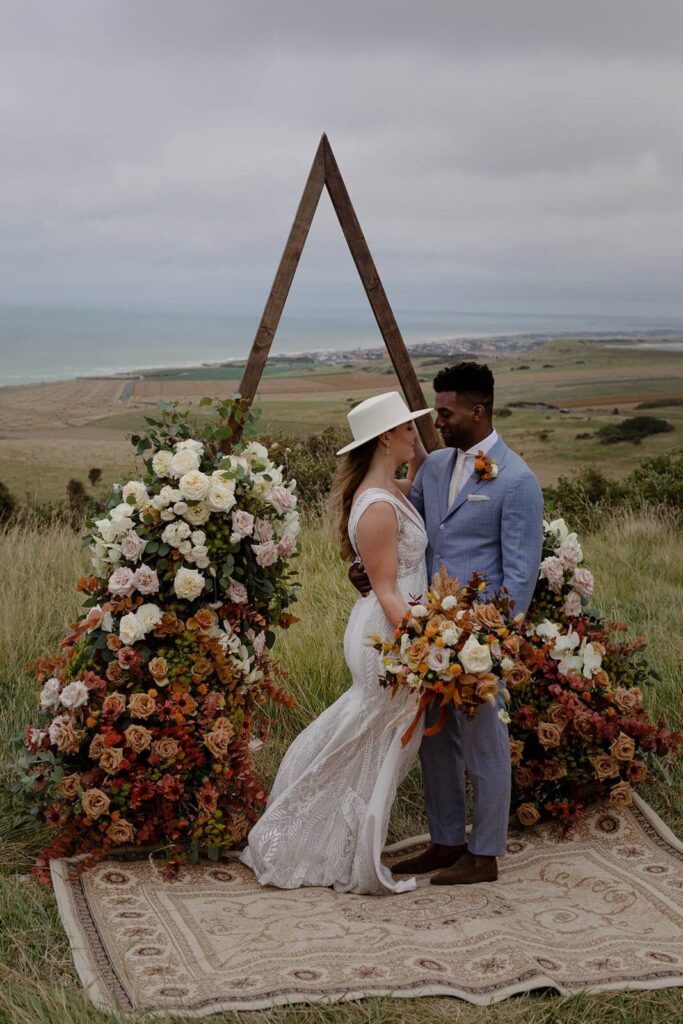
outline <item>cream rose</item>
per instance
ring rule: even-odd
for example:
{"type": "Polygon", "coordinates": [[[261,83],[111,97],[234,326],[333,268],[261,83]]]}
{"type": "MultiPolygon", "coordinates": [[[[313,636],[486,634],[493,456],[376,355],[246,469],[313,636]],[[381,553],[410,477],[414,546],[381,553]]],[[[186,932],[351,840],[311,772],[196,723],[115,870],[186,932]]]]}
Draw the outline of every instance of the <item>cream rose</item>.
{"type": "Polygon", "coordinates": [[[428,656],[427,661],[428,667],[437,673],[442,673],[449,667],[450,659],[450,651],[443,648],[433,647],[428,656]]]}
{"type": "Polygon", "coordinates": [[[142,639],[145,635],[143,626],[135,613],[128,613],[122,617],[119,626],[119,636],[122,642],[126,645],[131,645],[142,639]]]}
{"type": "Polygon", "coordinates": [[[198,470],[193,470],[183,475],[179,481],[178,487],[183,497],[188,501],[198,501],[207,496],[211,486],[211,481],[207,475],[198,470]]]}
{"type": "Polygon", "coordinates": [[[138,608],[135,614],[141,626],[145,633],[149,632],[155,628],[161,623],[163,615],[161,609],[156,605],[152,603],[145,603],[138,608]]]}
{"type": "Polygon", "coordinates": [[[183,600],[188,600],[192,601],[198,598],[204,590],[205,580],[200,572],[182,567],[177,571],[174,581],[174,591],[177,597],[183,600]]]}
{"type": "Polygon", "coordinates": [[[459,653],[458,657],[466,672],[477,674],[490,672],[492,665],[492,661],[490,649],[487,644],[479,644],[475,637],[471,635],[459,653]]]}
{"type": "Polygon", "coordinates": [[[206,501],[201,501],[189,507],[184,514],[184,519],[190,524],[194,526],[202,525],[208,521],[212,513],[212,510],[206,501]]]}
{"type": "Polygon", "coordinates": [[[100,789],[94,788],[86,791],[81,797],[81,805],[86,815],[92,819],[96,819],[108,811],[110,804],[110,798],[100,789]]]}
{"type": "Polygon", "coordinates": [[[196,452],[186,448],[182,448],[173,455],[169,463],[169,469],[170,475],[178,479],[183,477],[187,474],[199,470],[200,462],[200,457],[196,452]]]}
{"type": "Polygon", "coordinates": [[[173,456],[172,452],[162,449],[155,453],[152,460],[152,466],[154,474],[158,477],[165,478],[171,475],[171,470],[170,468],[173,456]]]}
{"type": "Polygon", "coordinates": [[[146,487],[142,481],[129,481],[123,486],[122,493],[123,502],[127,502],[129,497],[133,497],[137,506],[141,505],[149,500],[149,495],[146,487]]]}

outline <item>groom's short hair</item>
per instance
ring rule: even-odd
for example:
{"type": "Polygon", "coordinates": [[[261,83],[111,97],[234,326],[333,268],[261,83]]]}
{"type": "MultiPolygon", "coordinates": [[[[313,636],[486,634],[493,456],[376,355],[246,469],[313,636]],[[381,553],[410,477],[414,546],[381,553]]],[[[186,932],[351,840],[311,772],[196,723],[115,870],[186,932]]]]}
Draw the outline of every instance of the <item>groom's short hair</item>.
{"type": "Polygon", "coordinates": [[[439,372],[434,379],[433,386],[435,393],[451,391],[471,399],[472,404],[480,404],[484,406],[490,417],[493,413],[494,393],[494,375],[487,365],[474,362],[461,362],[453,366],[446,367],[439,372]]]}

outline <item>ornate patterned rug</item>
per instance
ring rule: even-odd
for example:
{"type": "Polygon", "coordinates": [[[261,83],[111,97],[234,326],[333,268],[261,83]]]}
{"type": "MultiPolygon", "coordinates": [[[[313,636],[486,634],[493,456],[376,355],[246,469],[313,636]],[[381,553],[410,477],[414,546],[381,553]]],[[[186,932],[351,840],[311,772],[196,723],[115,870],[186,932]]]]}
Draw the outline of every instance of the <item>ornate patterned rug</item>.
{"type": "MultiPolygon", "coordinates": [[[[79,877],[69,861],[52,861],[52,874],[60,912],[81,981],[95,1006],[129,1011],[156,1010],[203,1016],[220,1010],[257,1009],[287,1003],[335,1001],[382,995],[401,997],[448,995],[485,1005],[523,991],[551,987],[561,994],[616,989],[645,989],[683,985],[683,846],[643,800],[618,813],[604,806],[593,809],[566,841],[547,828],[512,837],[497,883],[463,887],[433,887],[425,877],[414,892],[384,897],[341,895],[319,888],[284,891],[259,887],[250,872],[237,861],[205,862],[184,871],[177,882],[163,882],[153,860],[108,860],[79,877]]],[[[426,843],[422,836],[387,848],[387,862],[426,843]]]]}

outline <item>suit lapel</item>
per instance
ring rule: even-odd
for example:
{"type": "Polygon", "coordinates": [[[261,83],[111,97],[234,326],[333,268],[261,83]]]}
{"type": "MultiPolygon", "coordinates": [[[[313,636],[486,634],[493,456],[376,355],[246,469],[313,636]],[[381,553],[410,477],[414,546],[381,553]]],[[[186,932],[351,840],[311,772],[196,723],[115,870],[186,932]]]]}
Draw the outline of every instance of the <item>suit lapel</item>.
{"type": "MultiPolygon", "coordinates": [[[[454,514],[466,501],[469,495],[480,493],[486,493],[485,489],[495,485],[497,477],[489,481],[481,481],[473,472],[466,484],[462,487],[453,504],[446,511],[442,518],[444,520],[454,514]]],[[[488,454],[489,458],[498,465],[498,477],[503,470],[507,455],[509,450],[500,437],[488,454]]],[[[451,478],[449,474],[447,485],[448,486],[451,478]]]]}

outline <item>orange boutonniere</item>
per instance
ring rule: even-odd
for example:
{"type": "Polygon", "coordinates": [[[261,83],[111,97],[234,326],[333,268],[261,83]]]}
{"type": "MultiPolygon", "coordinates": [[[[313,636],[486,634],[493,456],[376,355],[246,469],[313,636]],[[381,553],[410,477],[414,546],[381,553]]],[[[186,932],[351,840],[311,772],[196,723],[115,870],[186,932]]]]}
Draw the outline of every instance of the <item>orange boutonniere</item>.
{"type": "Polygon", "coordinates": [[[474,471],[478,478],[478,482],[494,479],[498,474],[498,467],[496,463],[485,455],[483,451],[479,451],[476,456],[474,466],[474,471]]]}

